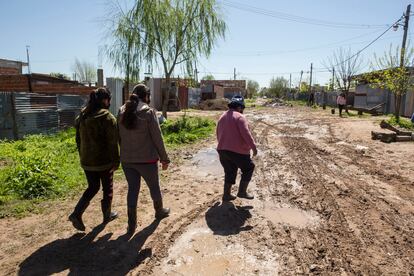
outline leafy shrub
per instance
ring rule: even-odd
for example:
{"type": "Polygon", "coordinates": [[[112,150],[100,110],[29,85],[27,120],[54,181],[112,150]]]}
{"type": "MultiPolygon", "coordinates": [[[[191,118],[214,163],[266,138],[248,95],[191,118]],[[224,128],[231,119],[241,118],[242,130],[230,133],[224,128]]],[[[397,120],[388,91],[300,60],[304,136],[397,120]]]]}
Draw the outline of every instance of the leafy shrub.
{"type": "Polygon", "coordinates": [[[388,123],[394,126],[403,128],[411,130],[414,130],[414,125],[411,121],[411,120],[404,118],[400,117],[398,122],[395,116],[393,116],[388,120],[387,121],[388,123]]]}
{"type": "Polygon", "coordinates": [[[83,174],[79,164],[79,159],[75,141],[75,132],[73,128],[54,135],[30,135],[19,141],[0,141],[0,162],[4,165],[0,167],[0,205],[16,199],[19,200],[45,198],[49,198],[61,195],[72,191],[74,188],[83,186],[85,182],[83,174]]]}
{"type": "Polygon", "coordinates": [[[174,145],[193,142],[200,138],[204,138],[210,135],[213,131],[215,126],[215,122],[210,119],[197,117],[190,117],[184,116],[176,120],[170,120],[161,125],[162,133],[163,133],[165,142],[168,144],[174,145]]]}

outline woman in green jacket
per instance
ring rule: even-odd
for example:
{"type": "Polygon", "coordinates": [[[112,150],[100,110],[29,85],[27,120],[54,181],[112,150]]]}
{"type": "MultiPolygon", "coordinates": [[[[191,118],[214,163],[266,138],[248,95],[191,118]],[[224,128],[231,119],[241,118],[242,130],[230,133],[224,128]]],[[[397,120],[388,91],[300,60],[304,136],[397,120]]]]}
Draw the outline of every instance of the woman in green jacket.
{"type": "Polygon", "coordinates": [[[102,184],[103,194],[103,198],[101,201],[101,207],[103,214],[103,223],[107,223],[117,217],[117,213],[111,211],[111,207],[113,195],[113,176],[114,172],[119,166],[119,157],[117,125],[115,117],[110,113],[108,109],[110,105],[111,95],[110,91],[105,88],[99,88],[90,94],[90,98],[87,105],[76,119],[75,123],[76,129],[76,142],[80,157],[80,162],[87,178],[88,186],[69,218],[75,228],[81,231],[85,231],[85,226],[82,220],[82,215],[92,199],[97,194],[102,184]]]}

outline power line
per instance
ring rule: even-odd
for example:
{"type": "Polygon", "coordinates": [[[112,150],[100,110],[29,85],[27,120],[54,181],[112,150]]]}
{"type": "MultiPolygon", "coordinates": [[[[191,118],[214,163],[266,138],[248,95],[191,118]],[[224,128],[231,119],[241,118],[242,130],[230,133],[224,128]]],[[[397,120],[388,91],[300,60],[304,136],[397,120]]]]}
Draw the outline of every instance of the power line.
{"type": "Polygon", "coordinates": [[[294,22],[313,25],[336,28],[361,29],[377,28],[381,28],[388,25],[384,24],[356,24],[337,22],[328,21],[311,18],[303,17],[291,14],[274,11],[261,8],[237,2],[227,0],[223,0],[223,3],[225,6],[241,10],[258,14],[294,22]]]}
{"type": "MultiPolygon", "coordinates": [[[[352,59],[357,56],[366,49],[381,38],[386,33],[392,28],[394,27],[394,25],[399,23],[404,17],[405,16],[402,16],[377,37],[364,47],[348,58],[336,64],[331,66],[331,67],[335,67],[339,65],[343,64],[348,61],[352,59]]],[[[320,69],[324,69],[322,68],[317,68],[320,69]]],[[[329,71],[330,70],[326,71],[329,72],[329,71]]]]}

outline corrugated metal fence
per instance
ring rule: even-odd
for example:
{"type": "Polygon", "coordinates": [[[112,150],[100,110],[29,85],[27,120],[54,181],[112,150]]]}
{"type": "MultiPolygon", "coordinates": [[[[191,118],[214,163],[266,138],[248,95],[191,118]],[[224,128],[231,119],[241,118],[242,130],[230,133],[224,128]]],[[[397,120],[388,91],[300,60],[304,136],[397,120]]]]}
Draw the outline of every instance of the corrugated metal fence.
{"type": "Polygon", "coordinates": [[[86,104],[88,97],[81,95],[48,95],[32,93],[18,92],[0,92],[0,139],[19,139],[29,134],[49,133],[53,133],[61,129],[73,126],[75,118],[79,113],[81,108],[86,104]]]}

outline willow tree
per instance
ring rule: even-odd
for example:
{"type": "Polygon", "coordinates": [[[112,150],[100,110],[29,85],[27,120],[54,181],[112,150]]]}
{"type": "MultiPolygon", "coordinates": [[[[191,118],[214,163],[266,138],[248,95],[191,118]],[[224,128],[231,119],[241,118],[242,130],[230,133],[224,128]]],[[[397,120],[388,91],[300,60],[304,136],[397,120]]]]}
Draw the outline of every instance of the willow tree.
{"type": "Polygon", "coordinates": [[[414,48],[408,47],[405,51],[404,59],[403,59],[401,64],[401,52],[398,46],[394,49],[391,44],[389,50],[383,54],[383,56],[379,57],[375,55],[375,63],[371,65],[375,71],[362,75],[362,77],[372,86],[389,90],[394,94],[395,101],[394,102],[394,114],[398,122],[400,115],[401,103],[403,94],[406,94],[408,89],[412,89],[414,87],[414,83],[412,75],[412,68],[414,64],[414,48]]]}
{"type": "Polygon", "coordinates": [[[221,14],[216,0],[136,0],[134,7],[129,12],[123,20],[128,23],[122,25],[130,29],[133,36],[134,47],[139,48],[140,54],[146,63],[162,67],[165,76],[167,89],[163,89],[162,106],[163,116],[167,117],[167,112],[169,96],[168,88],[170,85],[172,75],[177,66],[181,66],[190,76],[194,74],[193,66],[198,58],[202,56],[208,57],[219,38],[224,38],[225,34],[226,26],[221,14]]]}
{"type": "MultiPolygon", "coordinates": [[[[134,27],[127,14],[117,2],[112,5],[107,17],[109,25],[107,35],[112,42],[105,47],[106,54],[112,63],[115,69],[119,70],[121,74],[124,74],[125,87],[124,92],[128,91],[131,82],[138,82],[139,80],[140,67],[142,59],[141,53],[140,34],[134,27]]],[[[123,95],[124,100],[128,97],[127,93],[123,95]]]]}

